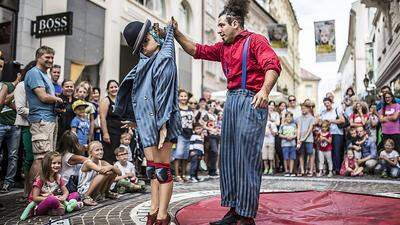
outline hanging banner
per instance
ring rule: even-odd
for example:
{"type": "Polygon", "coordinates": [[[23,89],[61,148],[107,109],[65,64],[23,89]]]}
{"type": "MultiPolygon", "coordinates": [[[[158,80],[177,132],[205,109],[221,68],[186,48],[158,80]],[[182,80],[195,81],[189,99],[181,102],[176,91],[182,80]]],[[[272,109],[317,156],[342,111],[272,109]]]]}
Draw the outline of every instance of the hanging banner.
{"type": "Polygon", "coordinates": [[[336,57],[335,28],[335,22],[334,20],[331,20],[327,21],[322,21],[314,22],[315,35],[316,55],[316,62],[327,62],[336,61],[336,57]]]}
{"type": "Polygon", "coordinates": [[[288,41],[288,37],[286,24],[271,24],[267,26],[268,30],[268,34],[270,42],[271,45],[277,54],[281,56],[287,54],[288,41]]]}

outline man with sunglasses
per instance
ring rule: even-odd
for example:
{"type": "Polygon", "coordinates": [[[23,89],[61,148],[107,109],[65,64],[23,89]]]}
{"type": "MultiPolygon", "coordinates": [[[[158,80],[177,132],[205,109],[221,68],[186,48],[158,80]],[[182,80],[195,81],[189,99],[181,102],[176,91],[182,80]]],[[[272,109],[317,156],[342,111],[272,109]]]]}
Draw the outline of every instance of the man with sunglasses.
{"type": "Polygon", "coordinates": [[[296,97],[294,95],[290,95],[288,98],[288,106],[287,110],[293,114],[293,118],[296,123],[297,119],[302,115],[300,106],[297,105],[296,97]]]}

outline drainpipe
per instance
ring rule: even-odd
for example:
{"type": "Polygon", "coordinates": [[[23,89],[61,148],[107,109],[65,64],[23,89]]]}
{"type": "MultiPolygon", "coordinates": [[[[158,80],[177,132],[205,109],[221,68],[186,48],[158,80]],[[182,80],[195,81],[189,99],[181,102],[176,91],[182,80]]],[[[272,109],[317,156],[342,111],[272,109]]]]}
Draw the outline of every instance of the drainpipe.
{"type": "MultiPolygon", "coordinates": [[[[206,0],[202,0],[201,3],[202,14],[201,21],[202,26],[201,33],[201,39],[203,45],[204,43],[204,11],[205,7],[204,6],[204,1],[206,0]]],[[[200,96],[202,97],[202,94],[204,90],[204,60],[201,60],[201,92],[200,96]]]]}

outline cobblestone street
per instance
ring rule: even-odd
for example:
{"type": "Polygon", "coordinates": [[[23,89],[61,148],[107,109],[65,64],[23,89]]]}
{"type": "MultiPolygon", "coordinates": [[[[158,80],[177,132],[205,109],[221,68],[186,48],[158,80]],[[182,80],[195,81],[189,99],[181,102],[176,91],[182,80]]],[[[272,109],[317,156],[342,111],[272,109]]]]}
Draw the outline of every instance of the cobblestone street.
{"type": "MultiPolygon", "coordinates": [[[[117,200],[109,200],[102,203],[95,207],[86,207],[82,210],[62,217],[37,217],[20,223],[18,219],[25,205],[14,203],[20,194],[20,192],[9,194],[0,196],[0,200],[5,206],[7,210],[0,212],[0,224],[48,224],[51,218],[54,224],[137,224],[145,224],[145,217],[149,204],[149,193],[143,194],[126,194],[122,196],[117,200]],[[55,223],[55,221],[59,221],[61,223],[55,223]]],[[[263,177],[262,192],[297,191],[313,190],[322,191],[329,190],[355,193],[394,197],[400,199],[400,181],[390,180],[356,179],[330,178],[290,178],[274,176],[275,177],[263,177]]],[[[197,201],[219,194],[219,182],[218,178],[199,183],[184,183],[186,184],[175,183],[174,194],[170,206],[170,210],[173,215],[181,208],[197,201]]]]}

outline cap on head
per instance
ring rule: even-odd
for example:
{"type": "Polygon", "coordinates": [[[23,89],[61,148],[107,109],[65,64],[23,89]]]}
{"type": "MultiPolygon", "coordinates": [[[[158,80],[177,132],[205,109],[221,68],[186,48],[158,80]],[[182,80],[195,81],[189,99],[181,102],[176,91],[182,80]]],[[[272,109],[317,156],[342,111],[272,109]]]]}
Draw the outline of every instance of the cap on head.
{"type": "Polygon", "coordinates": [[[85,106],[85,108],[89,106],[87,102],[82,100],[77,100],[72,104],[72,108],[74,111],[77,107],[81,106],[85,106]]]}

